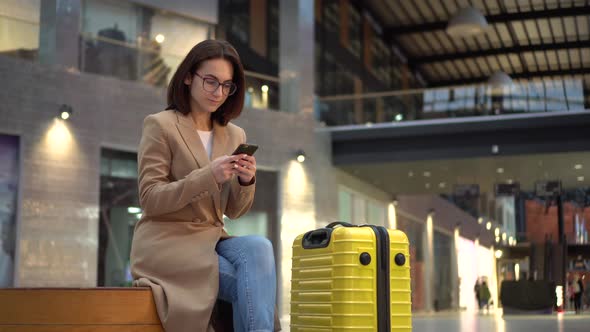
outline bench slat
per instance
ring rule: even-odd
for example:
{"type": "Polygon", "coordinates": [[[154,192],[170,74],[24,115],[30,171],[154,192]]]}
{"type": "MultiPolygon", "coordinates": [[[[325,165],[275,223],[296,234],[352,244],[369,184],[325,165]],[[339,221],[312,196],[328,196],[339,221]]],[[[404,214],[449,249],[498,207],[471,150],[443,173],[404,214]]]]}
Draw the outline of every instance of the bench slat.
{"type": "Polygon", "coordinates": [[[122,325],[127,324],[150,325],[160,325],[150,288],[137,289],[128,288],[53,289],[48,288],[38,289],[17,289],[0,289],[0,325],[39,324],[59,324],[64,325],[75,324],[98,325],[122,325]]]}
{"type": "Polygon", "coordinates": [[[164,332],[163,328],[158,325],[85,325],[81,326],[69,325],[0,325],[0,332],[29,332],[33,331],[38,332],[164,332]]]}

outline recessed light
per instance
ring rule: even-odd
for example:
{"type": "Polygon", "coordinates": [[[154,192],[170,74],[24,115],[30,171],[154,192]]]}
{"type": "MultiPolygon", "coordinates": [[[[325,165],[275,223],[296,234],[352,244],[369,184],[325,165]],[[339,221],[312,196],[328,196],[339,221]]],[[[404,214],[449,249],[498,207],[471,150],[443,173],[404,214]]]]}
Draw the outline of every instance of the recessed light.
{"type": "Polygon", "coordinates": [[[573,167],[577,170],[582,169],[582,164],[577,164],[573,167]]]}
{"type": "Polygon", "coordinates": [[[430,187],[430,183],[426,183],[425,186],[426,189],[429,189],[430,187]]]}
{"type": "Polygon", "coordinates": [[[579,182],[583,182],[584,180],[584,176],[578,176],[577,179],[579,182]]]}
{"type": "Polygon", "coordinates": [[[480,217],[478,219],[478,224],[482,224],[483,223],[483,219],[484,218],[480,217]]]}
{"type": "Polygon", "coordinates": [[[446,187],[446,183],[445,182],[441,182],[440,184],[439,182],[439,187],[441,188],[445,188],[446,187]]]}
{"type": "Polygon", "coordinates": [[[431,173],[429,171],[425,171],[423,174],[424,177],[430,177],[431,173]]]}
{"type": "Polygon", "coordinates": [[[497,173],[501,174],[504,173],[504,169],[502,168],[497,168],[497,173]]]}
{"type": "Polygon", "coordinates": [[[409,171],[408,175],[409,177],[413,177],[414,173],[411,171],[409,171]]]}
{"type": "Polygon", "coordinates": [[[489,220],[486,224],[486,229],[489,230],[491,229],[492,225],[492,224],[489,220]]]}
{"type": "Polygon", "coordinates": [[[512,179],[508,179],[507,182],[508,184],[512,184],[513,182],[513,180],[512,179]]]}

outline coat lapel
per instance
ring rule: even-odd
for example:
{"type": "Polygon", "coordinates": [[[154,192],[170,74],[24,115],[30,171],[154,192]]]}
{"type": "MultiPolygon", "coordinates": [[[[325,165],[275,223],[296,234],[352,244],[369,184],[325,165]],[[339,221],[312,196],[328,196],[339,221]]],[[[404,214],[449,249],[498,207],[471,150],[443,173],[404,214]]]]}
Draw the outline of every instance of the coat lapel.
{"type": "Polygon", "coordinates": [[[176,125],[185,143],[193,156],[199,167],[205,167],[210,162],[205,149],[203,145],[190,115],[185,115],[179,112],[176,112],[177,117],[178,121],[176,125]]]}
{"type": "MultiPolygon", "coordinates": [[[[228,134],[225,126],[222,126],[216,122],[213,122],[213,134],[212,155],[211,159],[213,160],[219,157],[230,153],[227,148],[228,140],[228,134]]],[[[223,220],[223,214],[221,211],[221,195],[222,194],[218,193],[213,196],[214,202],[217,213],[220,220],[223,220]]]]}

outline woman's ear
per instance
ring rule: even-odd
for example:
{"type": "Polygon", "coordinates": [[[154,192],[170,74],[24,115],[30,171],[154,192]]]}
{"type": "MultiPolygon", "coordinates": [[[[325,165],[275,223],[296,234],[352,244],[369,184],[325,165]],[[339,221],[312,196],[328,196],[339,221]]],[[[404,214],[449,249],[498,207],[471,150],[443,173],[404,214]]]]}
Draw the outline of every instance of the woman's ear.
{"type": "Polygon", "coordinates": [[[192,76],[189,74],[187,74],[184,80],[184,83],[189,86],[192,84],[192,76]]]}

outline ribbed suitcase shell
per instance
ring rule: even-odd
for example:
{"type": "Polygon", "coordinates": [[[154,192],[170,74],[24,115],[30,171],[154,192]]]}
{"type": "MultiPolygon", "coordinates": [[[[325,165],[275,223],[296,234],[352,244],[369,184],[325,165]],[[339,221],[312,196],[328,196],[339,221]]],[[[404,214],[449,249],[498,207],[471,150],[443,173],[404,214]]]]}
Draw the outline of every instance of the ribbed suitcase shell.
{"type": "MultiPolygon", "coordinates": [[[[303,233],[294,240],[293,247],[291,294],[291,332],[351,331],[378,332],[377,279],[378,263],[375,231],[369,227],[337,227],[332,230],[328,247],[308,249],[302,247],[303,233]],[[362,265],[359,258],[363,252],[369,253],[372,259],[368,265],[362,265]]],[[[389,263],[390,277],[391,331],[411,331],[411,304],[409,243],[406,235],[402,231],[389,229],[390,255],[389,263]],[[398,266],[393,261],[397,253],[401,253],[406,257],[404,265],[398,266]]]]}

